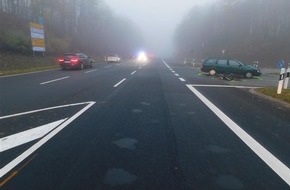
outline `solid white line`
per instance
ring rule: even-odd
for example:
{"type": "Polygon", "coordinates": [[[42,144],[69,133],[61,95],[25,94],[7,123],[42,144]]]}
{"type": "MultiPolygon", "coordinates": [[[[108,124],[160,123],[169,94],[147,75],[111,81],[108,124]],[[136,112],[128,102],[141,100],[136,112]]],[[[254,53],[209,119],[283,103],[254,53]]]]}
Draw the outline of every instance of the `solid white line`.
{"type": "Polygon", "coordinates": [[[56,79],[49,81],[41,83],[39,84],[42,85],[54,82],[62,80],[69,78],[69,76],[65,77],[64,77],[56,79]]]}
{"type": "Polygon", "coordinates": [[[116,87],[120,85],[120,84],[126,80],[126,78],[122,79],[121,81],[114,85],[114,87],[116,87]]]}
{"type": "Polygon", "coordinates": [[[134,71],[130,74],[133,75],[137,72],[135,71],[134,71]]]}
{"type": "Polygon", "coordinates": [[[79,103],[71,104],[63,105],[52,107],[45,108],[31,111],[19,113],[10,115],[2,116],[1,115],[0,120],[3,119],[9,118],[17,116],[25,115],[38,112],[50,110],[61,108],[67,107],[78,106],[78,105],[91,104],[95,102],[81,102],[83,103],[79,103]]]}
{"type": "Polygon", "coordinates": [[[3,152],[10,149],[21,145],[32,141],[40,138],[44,136],[59,125],[64,122],[67,118],[60,120],[44,125],[31,129],[8,136],[1,138],[0,139],[0,152],[3,152]]]}
{"type": "Polygon", "coordinates": [[[178,78],[183,82],[187,81],[186,80],[182,78],[178,78]]]}
{"type": "Polygon", "coordinates": [[[191,84],[191,86],[198,87],[210,87],[225,88],[260,88],[262,87],[258,87],[246,86],[240,86],[226,85],[205,85],[195,84],[191,84]]]}
{"type": "Polygon", "coordinates": [[[2,76],[0,76],[0,78],[14,77],[17,76],[26,75],[39,73],[52,71],[57,70],[61,70],[59,69],[50,69],[46,70],[38,71],[25,73],[17,74],[2,76]]]}
{"type": "Polygon", "coordinates": [[[290,169],[273,155],[252,137],[247,133],[239,126],[226,115],[218,108],[212,103],[204,96],[191,85],[187,85],[187,86],[208,108],[213,111],[213,113],[219,117],[235,134],[251,149],[275,172],[289,185],[290,185],[290,169]]]}
{"type": "Polygon", "coordinates": [[[97,69],[92,69],[94,70],[87,71],[85,72],[86,74],[92,72],[97,71],[97,69]]]}
{"type": "Polygon", "coordinates": [[[90,102],[89,104],[70,118],[68,119],[58,127],[51,132],[36,143],[9,163],[7,165],[0,169],[0,178],[7,174],[7,173],[15,167],[21,162],[29,156],[44,144],[54,136],[67,126],[78,117],[96,103],[94,102],[90,102]]]}
{"type": "Polygon", "coordinates": [[[179,76],[179,74],[175,74],[175,76],[179,76]]]}

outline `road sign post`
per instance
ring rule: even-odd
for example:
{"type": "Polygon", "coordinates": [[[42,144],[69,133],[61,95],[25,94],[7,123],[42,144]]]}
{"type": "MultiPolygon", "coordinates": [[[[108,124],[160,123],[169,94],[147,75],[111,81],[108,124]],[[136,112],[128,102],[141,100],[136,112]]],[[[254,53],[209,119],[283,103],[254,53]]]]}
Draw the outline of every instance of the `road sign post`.
{"type": "Polygon", "coordinates": [[[31,36],[32,50],[34,55],[36,51],[37,52],[44,52],[46,51],[45,44],[44,29],[43,25],[37,23],[31,22],[30,23],[31,36]]]}
{"type": "Polygon", "coordinates": [[[289,80],[290,74],[290,68],[289,66],[285,74],[286,76],[284,82],[284,87],[282,88],[287,89],[288,87],[289,80]]]}
{"type": "Polygon", "coordinates": [[[282,93],[282,89],[285,76],[285,68],[281,68],[279,80],[277,92],[277,94],[281,94],[282,93]]]}

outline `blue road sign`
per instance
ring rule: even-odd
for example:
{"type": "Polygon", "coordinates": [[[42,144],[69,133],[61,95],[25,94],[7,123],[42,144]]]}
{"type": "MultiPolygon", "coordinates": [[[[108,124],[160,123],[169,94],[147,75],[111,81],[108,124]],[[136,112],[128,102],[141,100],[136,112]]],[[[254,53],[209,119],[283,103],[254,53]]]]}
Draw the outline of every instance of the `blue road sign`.
{"type": "Polygon", "coordinates": [[[282,60],[281,59],[278,63],[278,68],[280,69],[284,67],[285,62],[282,60]]]}

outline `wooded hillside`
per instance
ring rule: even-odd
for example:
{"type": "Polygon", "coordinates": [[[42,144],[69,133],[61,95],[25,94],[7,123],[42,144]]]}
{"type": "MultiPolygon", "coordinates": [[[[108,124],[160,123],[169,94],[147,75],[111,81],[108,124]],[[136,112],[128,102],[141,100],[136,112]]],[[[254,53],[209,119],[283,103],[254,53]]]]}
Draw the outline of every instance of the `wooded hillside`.
{"type": "Polygon", "coordinates": [[[106,4],[101,0],[0,0],[0,51],[14,52],[25,54],[31,54],[31,45],[29,21],[38,22],[43,19],[47,54],[54,55],[71,51],[80,51],[89,53],[95,55],[105,55],[111,53],[116,53],[122,55],[129,55],[143,44],[142,35],[138,28],[129,20],[121,18],[114,14],[106,4]]]}
{"type": "Polygon", "coordinates": [[[290,9],[290,0],[220,0],[212,5],[193,7],[176,30],[175,37],[176,52],[179,57],[195,58],[199,61],[208,57],[218,56],[219,57],[223,56],[240,59],[252,64],[255,61],[259,61],[259,65],[263,66],[276,67],[277,62],[281,59],[285,60],[286,64],[290,62],[290,9]]]}

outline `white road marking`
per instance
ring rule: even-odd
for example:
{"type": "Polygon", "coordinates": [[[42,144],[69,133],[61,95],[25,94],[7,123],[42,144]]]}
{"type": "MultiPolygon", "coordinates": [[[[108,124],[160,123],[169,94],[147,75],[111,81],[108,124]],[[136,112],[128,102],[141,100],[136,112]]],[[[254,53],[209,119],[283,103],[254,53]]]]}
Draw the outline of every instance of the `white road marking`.
{"type": "Polygon", "coordinates": [[[289,185],[290,185],[290,169],[283,163],[279,160],[260,144],[252,137],[247,133],[239,126],[226,115],[218,108],[212,103],[204,96],[191,85],[187,85],[188,88],[216,115],[238,136],[243,142],[261,158],[271,169],[275,172],[289,185]]]}
{"type": "Polygon", "coordinates": [[[205,85],[195,84],[191,84],[191,86],[198,87],[210,87],[225,88],[260,88],[262,87],[247,86],[240,86],[226,85],[205,85]]]}
{"type": "Polygon", "coordinates": [[[40,138],[44,136],[59,125],[64,122],[67,118],[60,120],[44,125],[31,129],[8,136],[1,138],[0,139],[0,153],[10,149],[21,145],[32,141],[40,138]]]}
{"type": "Polygon", "coordinates": [[[121,81],[114,85],[114,87],[116,87],[120,85],[120,84],[126,80],[126,78],[122,79],[121,81]]]}
{"type": "Polygon", "coordinates": [[[183,82],[187,81],[186,80],[182,78],[178,78],[183,82]]]}
{"type": "Polygon", "coordinates": [[[183,82],[187,81],[183,78],[178,76],[181,76],[175,72],[175,71],[171,69],[171,67],[167,64],[166,63],[164,60],[162,60],[163,62],[166,66],[172,73],[176,73],[175,76],[179,77],[179,80],[183,82]]]}
{"type": "Polygon", "coordinates": [[[138,68],[139,70],[142,69],[142,66],[138,68]]]}
{"type": "MultiPolygon", "coordinates": [[[[61,124],[60,126],[56,128],[47,135],[40,140],[24,152],[17,157],[2,168],[0,170],[0,178],[7,174],[10,171],[34,152],[49,140],[67,126],[88,109],[96,103],[94,102],[83,102],[85,103],[72,104],[67,106],[89,104],[86,106],[74,115],[61,124]]],[[[56,106],[58,107],[50,108],[46,108],[42,110],[54,109],[59,107],[61,106],[56,106]]]]}
{"type": "Polygon", "coordinates": [[[167,68],[171,70],[171,67],[163,60],[162,60],[164,64],[165,64],[167,68]]]}
{"type": "Polygon", "coordinates": [[[137,72],[135,71],[134,71],[130,74],[133,75],[137,72]]]}
{"type": "Polygon", "coordinates": [[[64,77],[52,80],[45,82],[40,83],[40,85],[42,85],[54,82],[62,80],[69,78],[69,76],[65,77],[64,77]]]}
{"type": "Polygon", "coordinates": [[[92,69],[94,70],[87,71],[85,72],[86,74],[92,72],[97,71],[97,69],[92,69]]]}
{"type": "Polygon", "coordinates": [[[0,76],[0,78],[14,77],[17,76],[26,75],[39,73],[52,71],[57,70],[61,70],[59,69],[50,69],[46,70],[38,71],[25,73],[17,74],[2,76],[0,76]]]}
{"type": "Polygon", "coordinates": [[[61,108],[70,107],[81,105],[87,104],[91,104],[95,102],[83,102],[81,103],[70,104],[58,106],[46,108],[36,110],[25,112],[9,115],[3,116],[0,117],[0,120],[3,119],[9,118],[17,116],[27,115],[28,114],[40,112],[45,111],[61,108]]]}

